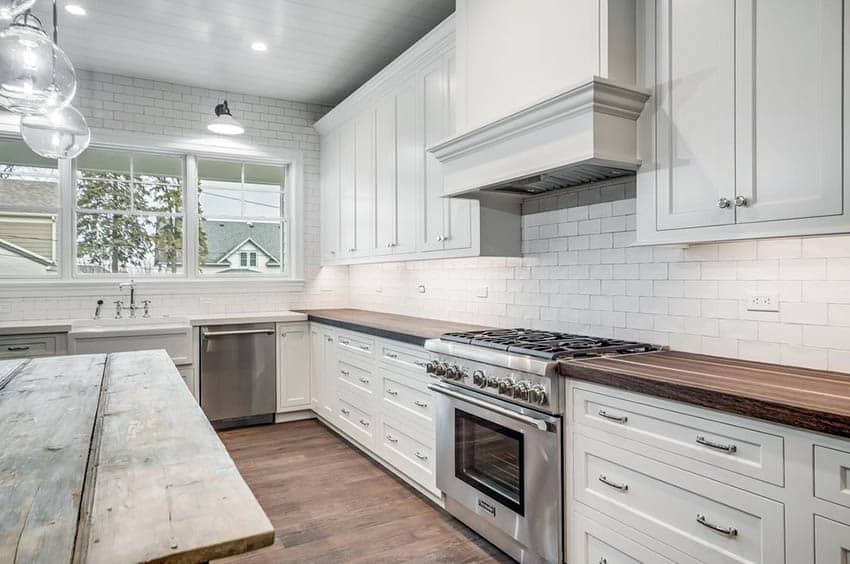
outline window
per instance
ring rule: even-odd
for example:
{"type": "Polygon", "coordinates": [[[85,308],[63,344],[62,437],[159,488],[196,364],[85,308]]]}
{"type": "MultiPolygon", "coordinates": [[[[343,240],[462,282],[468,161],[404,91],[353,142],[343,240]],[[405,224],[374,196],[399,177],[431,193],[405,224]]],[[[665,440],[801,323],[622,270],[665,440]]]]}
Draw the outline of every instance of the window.
{"type": "Polygon", "coordinates": [[[76,229],[76,272],[84,274],[122,273],[136,275],[154,274],[164,276],[182,273],[184,268],[183,159],[177,156],[99,149],[88,149],[76,161],[75,173],[76,229]]]}
{"type": "Polygon", "coordinates": [[[59,174],[57,161],[45,159],[30,151],[22,142],[0,140],[0,273],[6,276],[23,277],[37,277],[58,274],[57,223],[59,212],[59,174]]]}
{"type": "Polygon", "coordinates": [[[287,271],[287,231],[288,227],[284,181],[286,169],[282,166],[219,160],[200,159],[198,163],[199,243],[199,272],[206,274],[273,274],[287,271]]]}

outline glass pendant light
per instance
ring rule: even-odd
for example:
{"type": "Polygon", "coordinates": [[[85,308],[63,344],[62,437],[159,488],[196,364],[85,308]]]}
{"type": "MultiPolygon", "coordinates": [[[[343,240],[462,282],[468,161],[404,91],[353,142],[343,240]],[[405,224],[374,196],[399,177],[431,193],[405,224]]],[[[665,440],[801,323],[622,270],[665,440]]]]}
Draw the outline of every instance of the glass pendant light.
{"type": "Polygon", "coordinates": [[[216,118],[208,124],[208,130],[214,133],[225,135],[240,135],[244,133],[244,127],[236,120],[232,116],[226,100],[222,104],[218,104],[214,110],[216,118]]]}
{"type": "Polygon", "coordinates": [[[36,0],[0,0],[0,21],[9,21],[13,19],[18,15],[29,9],[34,5],[36,0]]]}
{"type": "Polygon", "coordinates": [[[63,51],[46,35],[39,19],[28,12],[15,18],[12,24],[0,33],[0,105],[11,111],[26,114],[47,114],[60,109],[69,104],[75,95],[77,84],[75,71],[70,61],[63,51]]]}
{"type": "Polygon", "coordinates": [[[51,159],[68,158],[75,158],[87,148],[90,142],[91,136],[90,130],[83,115],[71,105],[46,115],[32,115],[22,116],[20,122],[20,131],[25,142],[34,152],[43,157],[51,159]]]}

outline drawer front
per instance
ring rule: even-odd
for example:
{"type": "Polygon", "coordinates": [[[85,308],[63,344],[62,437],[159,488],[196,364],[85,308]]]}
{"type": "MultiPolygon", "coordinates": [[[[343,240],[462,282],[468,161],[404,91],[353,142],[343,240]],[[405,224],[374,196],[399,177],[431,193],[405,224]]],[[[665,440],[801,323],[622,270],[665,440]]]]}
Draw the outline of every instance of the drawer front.
{"type": "Polygon", "coordinates": [[[0,340],[0,359],[47,356],[57,354],[57,341],[58,337],[55,335],[46,334],[44,335],[28,335],[12,337],[5,337],[0,340]]]}
{"type": "Polygon", "coordinates": [[[698,564],[696,560],[690,558],[683,554],[677,554],[676,560],[671,560],[623,536],[579,513],[573,513],[572,523],[575,546],[573,552],[576,564],[698,564]]]}
{"type": "Polygon", "coordinates": [[[374,340],[366,336],[359,334],[343,332],[337,336],[337,343],[340,350],[344,352],[350,352],[363,358],[374,358],[374,351],[375,349],[374,340]]]}
{"type": "Polygon", "coordinates": [[[816,515],[814,519],[815,535],[815,564],[850,564],[850,526],[816,515]]]}
{"type": "Polygon", "coordinates": [[[434,408],[433,393],[427,390],[426,386],[404,377],[382,370],[381,372],[383,385],[382,400],[384,407],[417,424],[424,425],[428,428],[434,428],[434,408]]]}
{"type": "Polygon", "coordinates": [[[574,391],[574,411],[578,423],[596,428],[665,450],[711,466],[717,467],[780,486],[784,485],[784,441],[782,437],[747,428],[689,415],[645,404],[601,394],[576,387],[574,391]]]}
{"type": "Polygon", "coordinates": [[[340,426],[354,439],[370,447],[374,446],[374,430],[375,428],[373,415],[360,408],[340,396],[338,399],[338,421],[340,426]]]}
{"type": "Polygon", "coordinates": [[[381,446],[381,455],[390,463],[428,489],[435,490],[434,459],[434,454],[432,446],[427,445],[401,430],[401,425],[389,420],[383,420],[382,424],[381,435],[379,439],[381,446]]]}
{"type": "Polygon", "coordinates": [[[818,445],[814,445],[814,486],[815,496],[826,501],[832,502],[850,509],[850,452],[841,451],[818,445]]]}
{"type": "Polygon", "coordinates": [[[783,505],[733,487],[658,462],[590,438],[575,435],[575,495],[577,500],[690,555],[710,562],[727,563],[778,564],[784,562],[784,544],[783,505]]]}
{"type": "Polygon", "coordinates": [[[165,349],[176,366],[193,364],[193,356],[191,350],[191,329],[186,329],[173,332],[169,332],[101,337],[74,337],[74,354],[92,354],[99,353],[106,354],[115,352],[136,351],[159,349],[165,349]]]}
{"type": "Polygon", "coordinates": [[[380,346],[381,355],[380,359],[388,366],[417,374],[426,375],[425,370],[428,359],[428,353],[423,349],[417,349],[406,347],[393,343],[382,343],[380,346]]]}
{"type": "Polygon", "coordinates": [[[350,386],[371,398],[375,398],[378,385],[375,377],[372,372],[368,370],[341,360],[338,363],[338,377],[342,384],[350,386]]]}

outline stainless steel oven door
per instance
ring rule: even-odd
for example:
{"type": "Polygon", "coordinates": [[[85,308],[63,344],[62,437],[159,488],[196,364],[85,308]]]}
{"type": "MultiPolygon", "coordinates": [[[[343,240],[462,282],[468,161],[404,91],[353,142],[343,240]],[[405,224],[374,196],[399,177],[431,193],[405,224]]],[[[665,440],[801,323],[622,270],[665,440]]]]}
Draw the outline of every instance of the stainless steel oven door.
{"type": "Polygon", "coordinates": [[[498,546],[522,562],[560,562],[562,547],[562,488],[561,421],[559,417],[550,416],[443,382],[428,387],[437,393],[436,483],[447,496],[447,509],[498,546]]]}

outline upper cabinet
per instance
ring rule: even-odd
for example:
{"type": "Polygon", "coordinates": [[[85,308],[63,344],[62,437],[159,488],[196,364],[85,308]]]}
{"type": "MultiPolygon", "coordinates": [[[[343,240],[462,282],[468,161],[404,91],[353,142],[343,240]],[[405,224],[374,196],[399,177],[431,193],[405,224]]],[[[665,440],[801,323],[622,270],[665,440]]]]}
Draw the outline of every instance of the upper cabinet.
{"type": "Polygon", "coordinates": [[[846,50],[845,38],[846,21],[843,0],[693,0],[685,4],[671,0],[646,1],[642,20],[646,28],[644,81],[655,92],[639,120],[642,165],[638,174],[638,243],[684,243],[715,240],[829,233],[850,230],[846,205],[850,192],[844,174],[846,50]]]}
{"type": "Polygon", "coordinates": [[[492,203],[444,198],[444,172],[439,161],[425,150],[427,146],[450,135],[455,129],[454,99],[455,87],[454,20],[449,18],[323,118],[315,126],[321,137],[321,210],[322,264],[338,264],[488,255],[519,256],[521,243],[520,203],[512,199],[492,203]],[[499,216],[482,230],[482,217],[499,216]]]}

